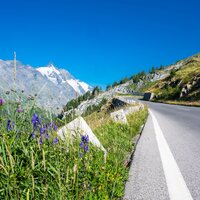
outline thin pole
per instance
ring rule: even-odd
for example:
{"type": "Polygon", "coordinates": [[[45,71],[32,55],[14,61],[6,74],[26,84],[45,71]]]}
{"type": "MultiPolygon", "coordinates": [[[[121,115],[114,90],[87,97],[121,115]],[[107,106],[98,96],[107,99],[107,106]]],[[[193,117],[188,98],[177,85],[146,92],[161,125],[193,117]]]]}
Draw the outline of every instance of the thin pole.
{"type": "Polygon", "coordinates": [[[16,52],[14,52],[14,83],[16,80],[16,52]]]}

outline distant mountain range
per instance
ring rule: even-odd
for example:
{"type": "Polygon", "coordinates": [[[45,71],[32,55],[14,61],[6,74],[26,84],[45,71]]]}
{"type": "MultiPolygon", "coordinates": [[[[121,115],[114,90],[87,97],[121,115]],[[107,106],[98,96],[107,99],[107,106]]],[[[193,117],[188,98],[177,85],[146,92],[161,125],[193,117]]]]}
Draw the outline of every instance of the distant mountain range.
{"type": "Polygon", "coordinates": [[[40,67],[34,68],[29,65],[25,65],[18,61],[17,62],[16,81],[14,81],[14,61],[8,60],[0,60],[0,96],[5,96],[5,98],[11,99],[15,96],[10,91],[16,90],[18,94],[18,92],[22,92],[25,96],[34,98],[36,97],[38,105],[44,108],[50,108],[54,110],[54,111],[60,109],[70,100],[79,96],[92,89],[87,83],[80,81],[72,76],[67,70],[63,69],[56,68],[52,63],[44,67],[40,67]]]}

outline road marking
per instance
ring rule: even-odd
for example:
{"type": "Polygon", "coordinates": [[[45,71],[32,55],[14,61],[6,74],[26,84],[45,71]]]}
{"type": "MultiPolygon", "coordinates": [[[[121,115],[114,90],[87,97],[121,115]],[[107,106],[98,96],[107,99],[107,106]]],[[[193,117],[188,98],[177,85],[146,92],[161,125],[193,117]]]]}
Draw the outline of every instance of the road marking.
{"type": "Polygon", "coordinates": [[[182,175],[178,166],[169,147],[160,127],[157,120],[152,111],[149,111],[153,121],[158,148],[159,150],[162,163],[165,176],[169,194],[170,200],[191,200],[193,199],[187,186],[182,175]]]}

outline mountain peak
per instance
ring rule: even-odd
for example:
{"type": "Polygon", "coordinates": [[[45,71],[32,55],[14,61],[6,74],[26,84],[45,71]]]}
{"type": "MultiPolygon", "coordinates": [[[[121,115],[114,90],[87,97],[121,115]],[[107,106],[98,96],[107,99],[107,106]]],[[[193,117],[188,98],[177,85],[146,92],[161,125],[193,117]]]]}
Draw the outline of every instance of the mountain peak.
{"type": "Polygon", "coordinates": [[[56,66],[52,63],[50,63],[45,67],[50,68],[56,69],[56,66]]]}
{"type": "Polygon", "coordinates": [[[82,94],[90,90],[91,88],[89,85],[72,77],[72,75],[66,70],[62,69],[62,70],[55,67],[54,64],[51,63],[44,67],[40,67],[36,69],[43,75],[43,76],[47,78],[52,82],[57,85],[65,84],[69,84],[75,91],[76,93],[81,94],[82,94]]]}
{"type": "MultiPolygon", "coordinates": [[[[53,64],[51,63],[45,66],[36,68],[32,67],[29,65],[25,65],[17,60],[17,90],[24,90],[26,95],[30,95],[38,94],[38,100],[38,104],[45,108],[49,108],[49,105],[53,107],[57,113],[57,108],[61,108],[64,105],[70,100],[77,97],[77,95],[81,95],[88,91],[92,89],[89,85],[73,77],[67,70],[58,68],[53,64]],[[38,91],[43,91],[41,92],[38,93],[38,91]]],[[[0,85],[3,87],[0,87],[0,95],[4,95],[5,91],[9,91],[13,86],[13,82],[11,81],[13,74],[13,60],[4,60],[0,59],[0,85]]],[[[10,98],[14,97],[10,95],[10,98]]]]}

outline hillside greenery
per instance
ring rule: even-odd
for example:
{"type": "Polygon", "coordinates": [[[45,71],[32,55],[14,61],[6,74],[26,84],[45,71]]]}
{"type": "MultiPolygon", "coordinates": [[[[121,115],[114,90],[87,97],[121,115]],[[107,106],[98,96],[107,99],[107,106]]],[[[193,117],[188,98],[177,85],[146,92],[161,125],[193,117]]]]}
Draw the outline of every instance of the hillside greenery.
{"type": "Polygon", "coordinates": [[[171,101],[169,100],[182,101],[189,102],[194,101],[192,102],[200,101],[200,56],[197,54],[198,55],[194,56],[182,61],[183,62],[182,66],[178,69],[175,69],[171,70],[170,75],[164,79],[159,81],[155,84],[154,85],[149,87],[148,90],[151,92],[155,93],[156,95],[154,100],[161,101],[171,101]]]}

